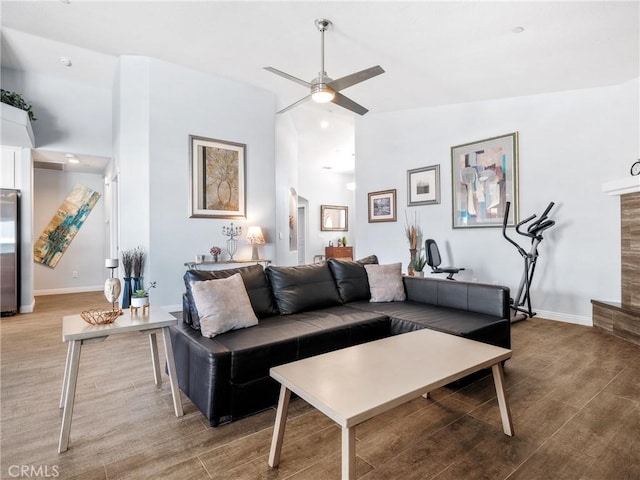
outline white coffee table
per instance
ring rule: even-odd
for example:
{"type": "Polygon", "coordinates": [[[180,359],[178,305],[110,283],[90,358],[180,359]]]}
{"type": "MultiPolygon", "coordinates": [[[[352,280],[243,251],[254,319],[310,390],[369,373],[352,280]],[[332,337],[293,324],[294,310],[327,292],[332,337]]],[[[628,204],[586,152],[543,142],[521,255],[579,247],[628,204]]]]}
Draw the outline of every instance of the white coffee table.
{"type": "Polygon", "coordinates": [[[78,315],[67,316],[63,317],[62,335],[63,341],[68,342],[68,349],[60,403],[60,408],[64,408],[58,450],[60,454],[68,449],[81,349],[83,345],[102,342],[111,335],[138,332],[149,335],[150,348],[156,386],[160,388],[162,383],[156,338],[156,334],[162,333],[165,347],[165,353],[168,369],[175,414],[179,417],[183,415],[183,411],[177,379],[169,327],[177,324],[177,319],[162,308],[151,306],[147,313],[143,314],[139,312],[131,315],[126,311],[111,324],[95,326],[87,323],[78,315]]]}
{"type": "Polygon", "coordinates": [[[512,421],[504,389],[502,362],[512,356],[510,350],[430,330],[424,329],[355,346],[271,368],[269,375],[282,384],[268,464],[275,468],[279,463],[291,392],[295,393],[340,425],[342,429],[342,479],[355,479],[355,428],[358,424],[399,405],[482,369],[492,368],[504,433],[512,437],[513,431],[512,421]]]}

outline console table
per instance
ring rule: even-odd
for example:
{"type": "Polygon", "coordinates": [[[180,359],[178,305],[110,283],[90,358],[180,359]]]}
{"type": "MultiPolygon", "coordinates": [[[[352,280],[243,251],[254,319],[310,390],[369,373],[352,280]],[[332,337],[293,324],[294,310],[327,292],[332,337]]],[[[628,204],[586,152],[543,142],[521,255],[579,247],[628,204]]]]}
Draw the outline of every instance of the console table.
{"type": "Polygon", "coordinates": [[[228,265],[255,264],[261,264],[265,268],[271,264],[271,260],[267,259],[260,259],[256,260],[243,260],[223,261],[213,262],[215,261],[193,262],[185,262],[184,265],[187,269],[204,270],[216,270],[215,266],[219,266],[219,269],[229,268],[228,265]]]}
{"type": "Polygon", "coordinates": [[[336,247],[330,246],[325,248],[325,259],[333,258],[352,261],[353,259],[353,247],[349,246],[344,247],[336,247]]]}

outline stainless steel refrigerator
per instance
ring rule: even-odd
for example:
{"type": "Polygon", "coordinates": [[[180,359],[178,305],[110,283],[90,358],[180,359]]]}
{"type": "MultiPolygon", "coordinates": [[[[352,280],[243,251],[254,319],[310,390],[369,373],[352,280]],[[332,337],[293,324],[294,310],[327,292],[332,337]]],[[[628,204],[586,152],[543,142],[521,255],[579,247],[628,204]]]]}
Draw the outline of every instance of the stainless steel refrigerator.
{"type": "Polygon", "coordinates": [[[17,314],[19,307],[20,272],[19,209],[20,191],[11,189],[0,189],[0,308],[2,316],[17,314]]]}

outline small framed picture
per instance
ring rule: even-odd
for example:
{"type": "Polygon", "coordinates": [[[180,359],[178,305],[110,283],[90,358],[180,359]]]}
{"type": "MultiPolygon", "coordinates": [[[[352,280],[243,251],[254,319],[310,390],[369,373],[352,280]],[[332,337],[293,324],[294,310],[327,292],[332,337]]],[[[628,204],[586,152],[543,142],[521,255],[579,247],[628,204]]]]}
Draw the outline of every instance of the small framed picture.
{"type": "Polygon", "coordinates": [[[408,170],[407,175],[408,206],[440,204],[440,174],[439,170],[440,164],[426,167],[408,170]]]}
{"type": "Polygon", "coordinates": [[[381,222],[393,222],[397,221],[396,189],[388,190],[368,193],[368,223],[381,222]]]}

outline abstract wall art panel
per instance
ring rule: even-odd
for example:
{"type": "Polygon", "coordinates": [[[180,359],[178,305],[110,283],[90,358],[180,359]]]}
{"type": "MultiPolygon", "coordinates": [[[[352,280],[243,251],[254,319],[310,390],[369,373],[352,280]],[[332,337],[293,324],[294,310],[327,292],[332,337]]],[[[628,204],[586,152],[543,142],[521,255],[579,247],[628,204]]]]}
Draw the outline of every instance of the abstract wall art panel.
{"type": "Polygon", "coordinates": [[[51,220],[34,245],[34,261],[54,269],[57,264],[80,229],[100,197],[99,193],[83,185],[76,185],[58,209],[51,220]]]}

